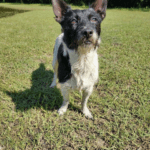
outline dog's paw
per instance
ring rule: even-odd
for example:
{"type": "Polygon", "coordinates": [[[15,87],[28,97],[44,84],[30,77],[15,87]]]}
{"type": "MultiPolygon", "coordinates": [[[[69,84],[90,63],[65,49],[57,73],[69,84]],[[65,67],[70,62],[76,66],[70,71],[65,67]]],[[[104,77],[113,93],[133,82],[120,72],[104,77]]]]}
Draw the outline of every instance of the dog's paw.
{"type": "Polygon", "coordinates": [[[93,119],[93,117],[91,113],[88,109],[86,109],[82,111],[86,118],[93,119]]]}
{"type": "Polygon", "coordinates": [[[64,114],[67,110],[66,108],[62,107],[60,109],[59,107],[58,113],[60,116],[64,114]]]}

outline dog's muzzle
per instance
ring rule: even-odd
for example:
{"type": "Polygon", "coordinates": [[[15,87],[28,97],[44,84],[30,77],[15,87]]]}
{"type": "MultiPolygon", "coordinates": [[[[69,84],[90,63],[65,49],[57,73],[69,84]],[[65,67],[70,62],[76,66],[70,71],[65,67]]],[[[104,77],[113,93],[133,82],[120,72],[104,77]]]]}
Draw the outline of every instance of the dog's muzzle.
{"type": "Polygon", "coordinates": [[[84,39],[85,37],[84,42],[86,44],[92,44],[92,40],[89,38],[91,38],[93,34],[93,30],[88,29],[83,32],[84,39]]]}
{"type": "Polygon", "coordinates": [[[82,33],[82,37],[78,42],[79,45],[95,45],[97,40],[98,40],[98,36],[96,32],[91,29],[85,29],[87,30],[83,30],[82,33]]]}

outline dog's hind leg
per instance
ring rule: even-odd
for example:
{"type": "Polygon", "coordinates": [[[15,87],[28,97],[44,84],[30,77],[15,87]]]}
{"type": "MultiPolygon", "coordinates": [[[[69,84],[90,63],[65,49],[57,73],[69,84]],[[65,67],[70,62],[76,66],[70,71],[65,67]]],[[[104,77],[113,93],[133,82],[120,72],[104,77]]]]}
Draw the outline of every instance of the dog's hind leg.
{"type": "Polygon", "coordinates": [[[56,86],[57,75],[58,67],[58,63],[57,56],[59,47],[62,42],[63,34],[63,33],[59,35],[56,40],[55,43],[53,54],[54,56],[53,57],[53,61],[52,65],[54,70],[53,82],[51,83],[50,87],[53,88],[56,86]]]}
{"type": "Polygon", "coordinates": [[[70,89],[65,86],[62,84],[61,85],[61,91],[63,98],[63,103],[59,109],[58,111],[59,115],[63,115],[67,110],[69,102],[69,97],[70,89]]]}
{"type": "Polygon", "coordinates": [[[89,89],[83,90],[82,101],[82,111],[84,115],[88,118],[93,119],[93,117],[91,113],[87,107],[87,102],[93,90],[93,86],[92,85],[89,89]]]}
{"type": "Polygon", "coordinates": [[[53,81],[50,86],[50,88],[54,88],[56,85],[57,76],[54,72],[54,76],[53,81]]]}
{"type": "Polygon", "coordinates": [[[57,61],[54,67],[54,71],[53,82],[51,83],[50,88],[54,88],[56,86],[57,76],[58,65],[58,61],[57,61]]]}

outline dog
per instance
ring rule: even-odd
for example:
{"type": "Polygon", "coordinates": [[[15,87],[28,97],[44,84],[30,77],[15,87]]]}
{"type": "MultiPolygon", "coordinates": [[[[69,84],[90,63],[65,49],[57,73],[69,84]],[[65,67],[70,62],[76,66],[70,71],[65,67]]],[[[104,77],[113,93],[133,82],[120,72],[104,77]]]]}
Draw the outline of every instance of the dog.
{"type": "Polygon", "coordinates": [[[69,94],[71,90],[76,89],[82,92],[82,111],[85,116],[92,119],[93,117],[87,106],[87,102],[89,98],[92,93],[94,85],[98,82],[99,74],[99,70],[97,50],[100,44],[101,23],[104,19],[106,15],[107,4],[107,0],[96,0],[88,9],[82,10],[72,10],[70,6],[69,6],[62,0],[52,0],[53,9],[55,16],[55,20],[61,25],[63,32],[57,38],[55,42],[54,51],[53,64],[52,64],[54,71],[54,76],[53,81],[50,87],[55,87],[57,78],[59,83],[60,83],[62,96],[63,96],[63,102],[62,106],[58,110],[59,115],[63,115],[67,110],[69,102],[69,94]]]}

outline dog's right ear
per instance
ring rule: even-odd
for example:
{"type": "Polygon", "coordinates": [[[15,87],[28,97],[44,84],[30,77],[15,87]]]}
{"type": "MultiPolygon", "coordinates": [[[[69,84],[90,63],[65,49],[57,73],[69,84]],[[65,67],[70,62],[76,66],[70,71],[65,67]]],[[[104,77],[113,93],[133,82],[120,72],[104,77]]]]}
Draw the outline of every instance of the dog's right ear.
{"type": "Polygon", "coordinates": [[[65,14],[67,10],[69,7],[63,0],[52,0],[53,9],[55,16],[55,20],[60,23],[61,23],[62,18],[65,14]]]}

